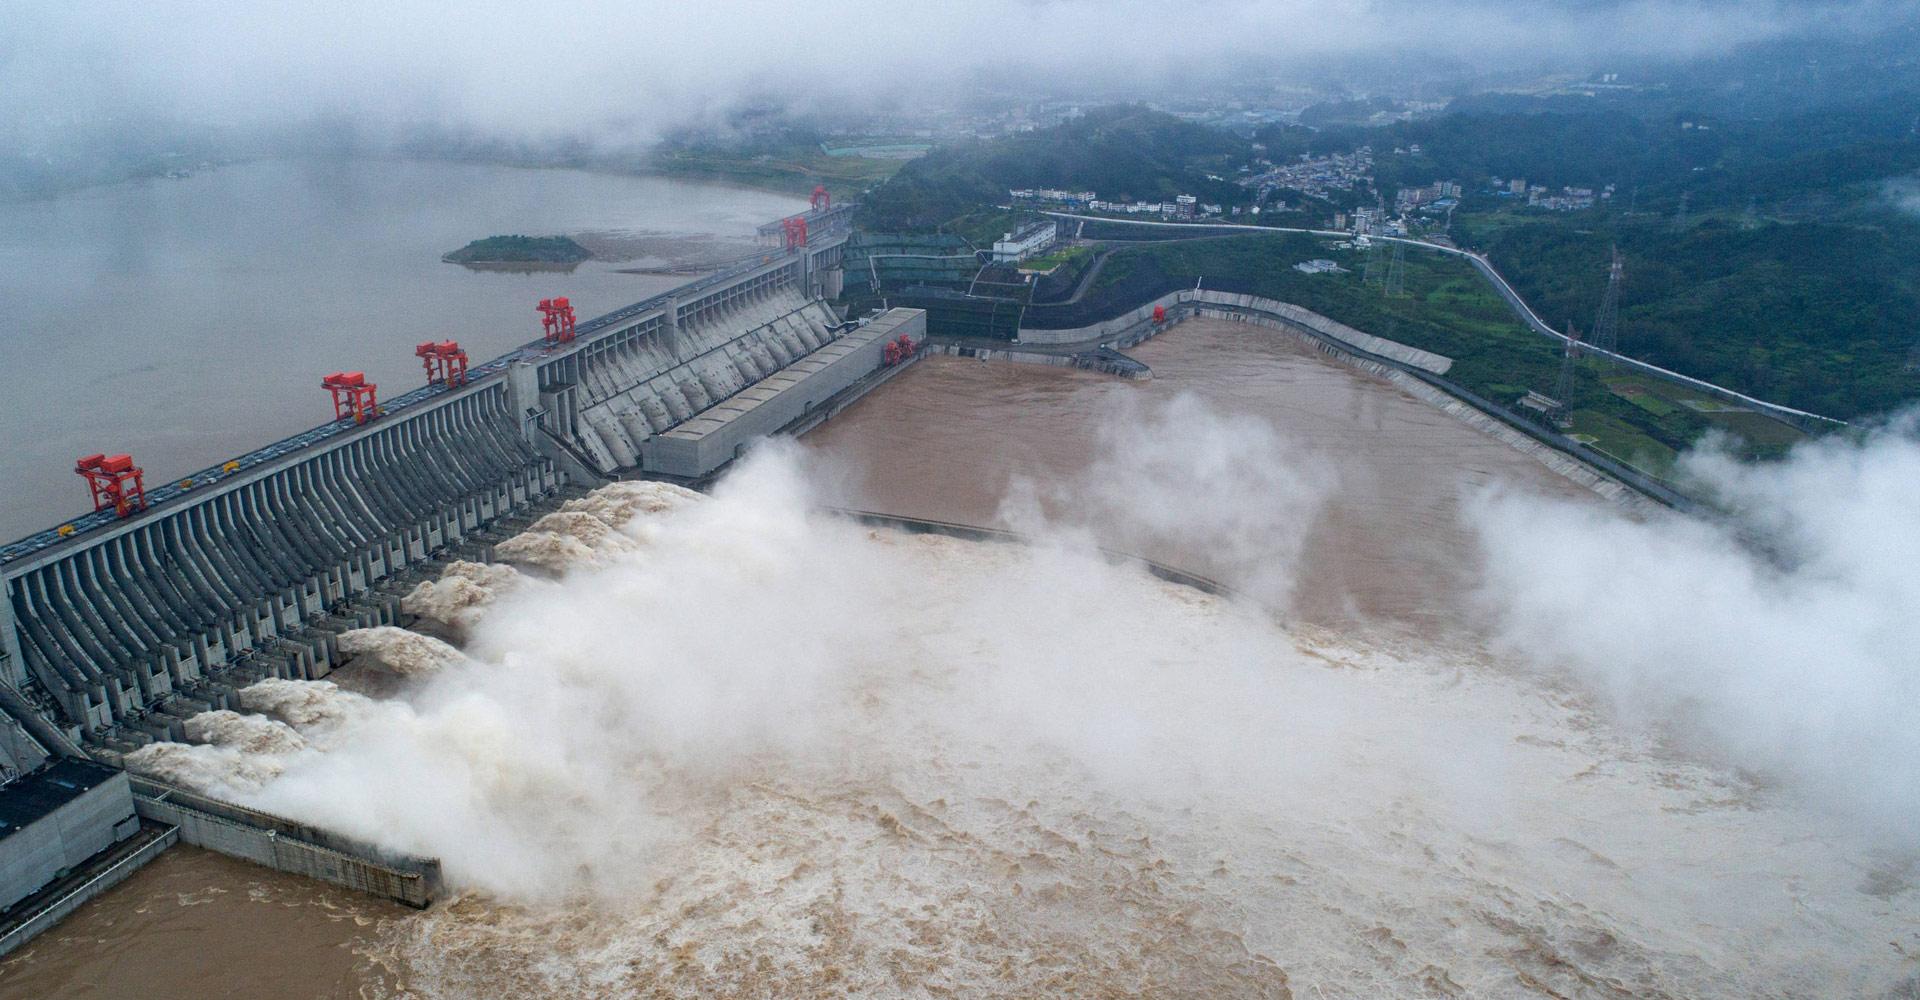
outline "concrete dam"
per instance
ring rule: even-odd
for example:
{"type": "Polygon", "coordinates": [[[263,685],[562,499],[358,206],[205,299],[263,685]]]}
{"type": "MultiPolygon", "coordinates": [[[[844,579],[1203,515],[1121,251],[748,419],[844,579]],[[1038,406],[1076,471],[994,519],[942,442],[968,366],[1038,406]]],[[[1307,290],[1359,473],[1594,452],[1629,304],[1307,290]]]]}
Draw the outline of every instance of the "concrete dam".
{"type": "MultiPolygon", "coordinates": [[[[705,277],[576,326],[564,339],[535,341],[465,372],[383,400],[360,419],[350,414],[193,475],[145,488],[139,503],[112,505],[0,548],[0,799],[26,790],[60,761],[115,757],[156,740],[181,740],[184,720],[205,710],[237,707],[235,690],[264,678],[319,679],[339,664],[338,633],[396,621],[401,594],[455,558],[485,559],[487,546],[522,529],[565,494],[620,478],[657,477],[693,484],[710,477],[761,435],[810,426],[904,366],[924,339],[924,314],[909,309],[848,321],[832,310],[850,207],[816,204],[810,212],[767,226],[784,241],[705,277]]],[[[0,912],[74,865],[12,858],[18,832],[81,805],[124,835],[127,820],[88,796],[128,796],[127,782],[90,781],[71,796],[55,788],[0,836],[0,912]]]]}

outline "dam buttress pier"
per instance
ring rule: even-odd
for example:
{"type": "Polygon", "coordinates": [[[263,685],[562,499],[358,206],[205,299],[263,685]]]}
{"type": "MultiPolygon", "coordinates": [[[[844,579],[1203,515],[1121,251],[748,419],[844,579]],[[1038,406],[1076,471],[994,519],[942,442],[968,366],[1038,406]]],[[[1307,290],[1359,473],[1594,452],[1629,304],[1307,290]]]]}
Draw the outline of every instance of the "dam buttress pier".
{"type": "Polygon", "coordinates": [[[832,310],[851,207],[817,196],[808,211],[761,227],[763,250],[692,282],[591,320],[577,322],[564,295],[543,300],[544,335],[478,366],[451,339],[393,344],[423,360],[427,383],[407,391],[378,390],[357,371],[322,377],[314,412],[334,419],[187,477],[159,482],[125,455],[86,455],[72,471],[85,477],[94,510],[0,548],[0,800],[22,823],[0,829],[0,889],[21,905],[0,904],[0,951],[16,945],[177,839],[424,906],[437,883],[437,861],[393,856],[308,828],[99,768],[152,741],[185,740],[187,719],[206,710],[239,707],[237,691],[266,678],[320,680],[341,664],[341,632],[406,622],[401,598],[455,560],[490,561],[493,547],[565,500],[616,479],[650,476],[704,482],[767,434],[803,431],[918,359],[926,317],[915,309],[849,320],[832,310]]]}

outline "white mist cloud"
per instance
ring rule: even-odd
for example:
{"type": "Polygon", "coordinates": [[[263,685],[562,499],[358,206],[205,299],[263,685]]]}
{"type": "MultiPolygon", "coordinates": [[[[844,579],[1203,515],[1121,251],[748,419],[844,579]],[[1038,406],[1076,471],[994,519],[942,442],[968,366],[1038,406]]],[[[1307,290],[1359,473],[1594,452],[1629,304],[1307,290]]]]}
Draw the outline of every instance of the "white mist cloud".
{"type": "Polygon", "coordinates": [[[1882,185],[1882,194],[1896,209],[1920,217],[1920,177],[1904,177],[1886,180],[1882,185]]]}
{"type": "Polygon", "coordinates": [[[1729,524],[1666,515],[1639,522],[1607,510],[1513,495],[1485,496],[1471,511],[1487,553],[1485,604],[1505,645],[1518,656],[1565,666],[1604,695],[1627,721],[1661,725],[1680,738],[1872,824],[1903,849],[1920,845],[1920,574],[1920,440],[1911,416],[1856,443],[1838,436],[1800,447],[1781,463],[1748,465],[1714,451],[1689,456],[1683,468],[1734,512],[1729,524]]]}
{"type": "Polygon", "coordinates": [[[1695,55],[1811,30],[1858,29],[1888,15],[1886,3],[1799,4],[1770,0],[1700,4],[1667,0],[1523,5],[1466,0],[1211,0],[1183,5],[1085,0],[990,0],[910,5],[871,0],[808,4],[731,0],[695,4],[570,2],[536,4],[347,0],[321,4],[262,4],[203,0],[178,3],[7,4],[0,13],[0,129],[41,147],[152,122],[276,129],[314,121],[351,125],[368,142],[421,126],[519,142],[585,141],[616,149],[646,143],[666,127],[711,120],[746,101],[775,100],[802,108],[885,106],[904,100],[951,97],[984,82],[1011,93],[1062,83],[1134,89],[1216,73],[1248,58],[1283,67],[1291,60],[1358,55],[1457,60],[1484,70],[1509,65],[1565,68],[1623,55],[1695,55]]]}
{"type": "Polygon", "coordinates": [[[1186,553],[1202,563],[1181,568],[1211,572],[1269,608],[1286,610],[1298,582],[1300,556],[1322,508],[1340,484],[1335,462],[1283,434],[1271,422],[1247,415],[1219,413],[1193,394],[1182,394],[1163,404],[1145,404],[1129,393],[1103,402],[1093,462],[1074,477],[1042,483],[1016,478],[999,518],[1017,531],[1049,538],[1069,531],[1137,554],[1186,553]]]}

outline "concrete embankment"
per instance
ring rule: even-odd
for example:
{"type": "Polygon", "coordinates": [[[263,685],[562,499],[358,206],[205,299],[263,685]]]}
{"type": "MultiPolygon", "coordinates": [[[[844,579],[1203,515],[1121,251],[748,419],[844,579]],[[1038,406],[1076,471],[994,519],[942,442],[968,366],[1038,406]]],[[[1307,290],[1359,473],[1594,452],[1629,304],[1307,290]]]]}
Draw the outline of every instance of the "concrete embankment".
{"type": "Polygon", "coordinates": [[[1693,509],[1693,500],[1667,485],[1569,437],[1476,394],[1446,376],[1453,364],[1450,358],[1363,332],[1296,305],[1252,295],[1182,288],[1109,320],[1081,328],[1057,330],[1022,330],[1020,344],[1004,345],[973,341],[935,343],[933,349],[964,356],[1074,367],[1072,359],[1099,350],[1118,353],[1195,316],[1223,318],[1271,328],[1339,361],[1390,380],[1405,391],[1525,453],[1564,476],[1613,501],[1634,507],[1650,500],[1677,509],[1693,509]],[[1153,321],[1156,306],[1165,312],[1163,322],[1153,321]]]}

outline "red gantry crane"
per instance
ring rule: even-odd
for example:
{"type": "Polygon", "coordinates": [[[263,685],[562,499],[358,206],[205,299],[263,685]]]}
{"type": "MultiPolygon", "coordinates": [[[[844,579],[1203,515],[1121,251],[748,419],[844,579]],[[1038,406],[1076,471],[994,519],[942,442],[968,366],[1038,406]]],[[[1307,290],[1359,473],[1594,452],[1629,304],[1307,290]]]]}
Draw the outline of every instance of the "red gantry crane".
{"type": "Polygon", "coordinates": [[[143,469],[134,465],[129,454],[112,455],[94,454],[77,459],[75,471],[87,480],[96,512],[112,508],[122,518],[146,508],[143,481],[143,469]]]}
{"type": "Polygon", "coordinates": [[[332,394],[336,421],[350,418],[357,424],[365,423],[379,415],[375,384],[366,381],[364,372],[336,372],[323,377],[322,386],[332,394]]]}
{"type": "Polygon", "coordinates": [[[549,348],[574,340],[575,314],[568,298],[562,297],[540,300],[536,308],[542,314],[544,339],[549,348]]]}
{"type": "Polygon", "coordinates": [[[785,239],[785,248],[789,251],[806,247],[808,241],[806,217],[802,215],[789,217],[782,220],[782,227],[785,239]]]}
{"type": "Polygon", "coordinates": [[[903,333],[895,340],[886,342],[883,349],[883,361],[885,365],[890,366],[901,363],[909,359],[917,352],[918,346],[909,335],[903,333]]]}
{"type": "Polygon", "coordinates": [[[455,388],[466,383],[469,356],[454,339],[437,342],[425,342],[416,346],[416,356],[422,358],[428,384],[443,384],[450,388],[455,388]]]}

